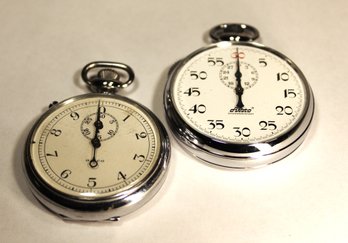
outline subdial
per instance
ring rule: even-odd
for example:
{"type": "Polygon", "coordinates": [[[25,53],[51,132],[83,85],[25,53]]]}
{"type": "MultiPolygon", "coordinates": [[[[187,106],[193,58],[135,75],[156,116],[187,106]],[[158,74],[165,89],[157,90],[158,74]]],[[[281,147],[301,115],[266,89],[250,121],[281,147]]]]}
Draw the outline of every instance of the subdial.
{"type": "MultiPolygon", "coordinates": [[[[98,136],[99,141],[104,141],[109,139],[113,137],[117,133],[119,126],[117,119],[111,115],[107,113],[101,113],[100,117],[100,121],[101,121],[103,125],[102,129],[99,129],[98,136]]],[[[97,118],[97,113],[93,113],[84,118],[81,124],[81,133],[87,138],[91,140],[94,139],[94,133],[96,128],[94,123],[96,122],[97,118]]]]}
{"type": "MultiPolygon", "coordinates": [[[[248,89],[254,86],[256,83],[258,79],[258,73],[256,69],[251,65],[247,63],[241,61],[240,64],[240,72],[244,74],[241,80],[241,84],[244,89],[248,89]]],[[[232,62],[224,65],[221,69],[219,75],[219,77],[223,84],[230,88],[235,89],[237,84],[235,76],[236,71],[237,67],[237,63],[236,62],[232,62]]]]}

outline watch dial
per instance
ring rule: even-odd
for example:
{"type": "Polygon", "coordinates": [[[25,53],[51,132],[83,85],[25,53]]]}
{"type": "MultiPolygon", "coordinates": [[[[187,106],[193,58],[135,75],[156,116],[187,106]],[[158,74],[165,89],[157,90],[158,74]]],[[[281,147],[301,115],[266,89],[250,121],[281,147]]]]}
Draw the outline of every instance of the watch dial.
{"type": "Polygon", "coordinates": [[[207,136],[221,141],[244,144],[249,143],[256,143],[271,140],[283,134],[297,124],[304,112],[307,105],[308,88],[304,79],[295,66],[283,56],[271,50],[255,45],[232,44],[228,42],[222,42],[209,48],[191,55],[177,71],[172,86],[172,97],[176,109],[184,121],[193,129],[207,136]]]}
{"type": "Polygon", "coordinates": [[[56,109],[43,119],[35,129],[31,138],[30,153],[34,170],[44,182],[54,189],[71,196],[88,199],[100,198],[109,196],[120,195],[127,190],[140,184],[150,173],[158,160],[160,149],[159,132],[153,120],[144,109],[127,101],[112,96],[90,95],[72,98],[58,105],[56,109]]]}

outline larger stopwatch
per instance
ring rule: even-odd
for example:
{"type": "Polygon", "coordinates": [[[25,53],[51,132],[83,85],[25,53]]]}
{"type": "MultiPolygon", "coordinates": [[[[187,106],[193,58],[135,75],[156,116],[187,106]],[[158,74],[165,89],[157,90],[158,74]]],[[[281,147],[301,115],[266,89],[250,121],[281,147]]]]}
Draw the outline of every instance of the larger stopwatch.
{"type": "Polygon", "coordinates": [[[279,52],[255,42],[260,33],[254,27],[243,24],[223,24],[215,27],[210,31],[210,35],[216,42],[204,48],[197,50],[175,64],[170,71],[164,97],[165,101],[165,109],[169,124],[177,139],[194,155],[203,160],[216,165],[232,168],[254,168],[277,161],[294,151],[302,142],[309,128],[314,113],[314,98],[310,87],[300,69],[288,58],[279,52]]]}
{"type": "Polygon", "coordinates": [[[65,219],[94,221],[107,220],[116,220],[140,207],[155,195],[163,183],[167,172],[170,153],[170,148],[168,136],[162,124],[151,111],[133,100],[114,94],[119,89],[127,86],[134,80],[134,73],[130,67],[122,63],[102,62],[96,62],[86,65],[82,71],[82,77],[95,93],[76,96],[52,105],[49,110],[40,117],[29,134],[25,148],[25,171],[32,191],[38,200],[49,209],[65,219]],[[128,79],[119,74],[120,69],[127,73],[128,79]]]}

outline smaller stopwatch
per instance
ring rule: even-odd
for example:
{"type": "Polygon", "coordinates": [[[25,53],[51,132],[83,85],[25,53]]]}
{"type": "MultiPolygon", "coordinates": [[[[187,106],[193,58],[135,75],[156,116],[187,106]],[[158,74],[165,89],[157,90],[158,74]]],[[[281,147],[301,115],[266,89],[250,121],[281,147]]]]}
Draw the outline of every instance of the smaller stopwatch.
{"type": "Polygon", "coordinates": [[[172,66],[169,72],[168,79],[164,95],[166,116],[171,129],[176,137],[192,154],[201,159],[212,164],[224,167],[240,169],[258,167],[278,161],[293,152],[303,141],[311,123],[314,111],[314,98],[310,87],[305,77],[299,68],[286,56],[275,50],[255,42],[259,35],[258,29],[244,24],[223,24],[215,27],[210,31],[210,36],[216,42],[192,53],[172,66]]]}
{"type": "Polygon", "coordinates": [[[25,146],[24,161],[25,172],[31,189],[36,198],[46,207],[63,218],[71,220],[98,221],[107,220],[114,221],[140,207],[154,196],[164,182],[167,173],[170,154],[170,146],[168,136],[165,129],[157,117],[147,108],[135,101],[115,94],[118,89],[125,88],[134,81],[134,71],[127,65],[121,63],[107,62],[94,62],[86,65],[82,71],[82,78],[94,93],[72,97],[61,102],[56,102],[40,117],[31,130],[25,146]]]}

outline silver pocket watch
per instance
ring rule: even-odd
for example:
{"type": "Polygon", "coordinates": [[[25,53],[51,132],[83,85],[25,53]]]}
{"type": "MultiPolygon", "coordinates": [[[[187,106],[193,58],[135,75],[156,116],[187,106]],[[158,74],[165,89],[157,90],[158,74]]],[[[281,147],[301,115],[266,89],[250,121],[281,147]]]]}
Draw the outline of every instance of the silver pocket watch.
{"type": "Polygon", "coordinates": [[[128,87],[134,80],[133,70],[127,65],[121,63],[107,62],[94,62],[85,66],[82,71],[82,78],[94,93],[76,96],[54,104],[40,117],[33,127],[27,139],[24,156],[24,167],[30,187],[34,195],[44,206],[65,219],[91,221],[116,220],[140,207],[154,196],[163,183],[167,172],[170,155],[170,145],[167,133],[158,118],[148,109],[142,105],[128,98],[115,94],[119,89],[128,87]]]}
{"type": "Polygon", "coordinates": [[[251,26],[243,24],[221,24],[210,30],[210,37],[216,42],[208,46],[195,51],[173,65],[169,73],[164,96],[166,116],[171,129],[176,137],[191,154],[207,162],[219,166],[240,169],[258,167],[278,161],[293,152],[303,141],[308,131],[314,112],[314,97],[309,85],[300,69],[286,56],[275,50],[255,42],[259,36],[258,30],[251,26]]]}

